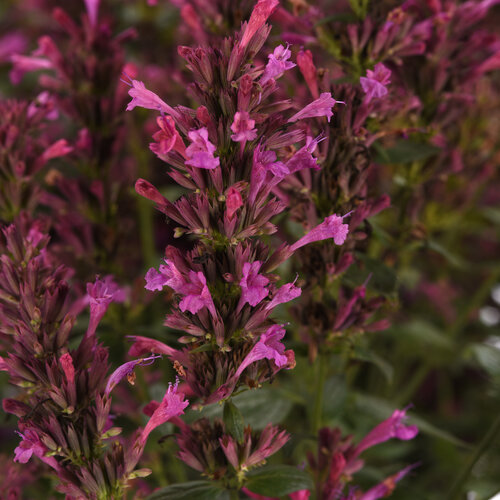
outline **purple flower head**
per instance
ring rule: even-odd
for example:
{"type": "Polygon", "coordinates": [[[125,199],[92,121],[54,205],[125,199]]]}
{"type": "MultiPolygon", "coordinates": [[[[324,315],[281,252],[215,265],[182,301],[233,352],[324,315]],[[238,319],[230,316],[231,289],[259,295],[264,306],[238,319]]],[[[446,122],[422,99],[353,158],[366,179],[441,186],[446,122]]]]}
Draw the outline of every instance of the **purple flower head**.
{"type": "Polygon", "coordinates": [[[324,135],[319,135],[318,137],[314,138],[308,136],[306,140],[306,144],[293,155],[286,163],[286,168],[288,169],[288,173],[294,173],[307,168],[311,168],[318,171],[320,168],[315,157],[311,156],[315,150],[318,143],[324,139],[324,135]]]}
{"type": "Polygon", "coordinates": [[[287,122],[292,123],[305,118],[326,116],[329,122],[333,114],[332,109],[336,103],[342,101],[337,101],[332,97],[330,92],[325,92],[320,94],[319,98],[303,108],[303,109],[291,117],[287,122]]]}
{"type": "Polygon", "coordinates": [[[246,47],[254,35],[265,23],[269,17],[279,4],[279,0],[259,0],[255,6],[244,32],[239,45],[242,48],[246,47]]]}
{"type": "Polygon", "coordinates": [[[250,190],[248,198],[250,204],[254,204],[257,195],[263,186],[268,193],[274,185],[275,187],[284,177],[290,173],[288,167],[282,162],[276,161],[276,152],[267,150],[262,151],[260,145],[254,149],[253,162],[250,183],[250,190]]]}
{"type": "Polygon", "coordinates": [[[363,90],[367,95],[366,96],[367,102],[374,98],[381,98],[388,94],[388,89],[385,87],[390,83],[391,71],[381,63],[377,63],[374,68],[375,71],[367,70],[367,77],[360,77],[360,83],[363,90]]]}
{"type": "Polygon", "coordinates": [[[377,425],[367,436],[365,436],[355,449],[354,457],[358,456],[365,450],[380,443],[387,441],[388,439],[395,438],[402,440],[409,440],[414,438],[418,434],[418,429],[415,425],[409,426],[405,426],[403,422],[406,417],[406,409],[401,410],[395,410],[391,417],[377,425]]]}
{"type": "Polygon", "coordinates": [[[262,261],[255,261],[251,263],[247,262],[242,265],[243,276],[240,282],[241,291],[241,295],[238,307],[239,311],[248,302],[253,308],[268,295],[269,291],[266,287],[269,283],[269,279],[263,275],[259,274],[259,271],[262,265],[262,261]]]}
{"type": "Polygon", "coordinates": [[[184,409],[188,406],[189,402],[184,399],[184,393],[177,393],[178,379],[174,385],[170,384],[159,406],[156,408],[147,424],[140,434],[139,439],[141,446],[144,446],[149,435],[156,427],[163,424],[174,417],[180,416],[184,413],[184,409]]]}
{"type": "Polygon", "coordinates": [[[231,139],[236,142],[243,142],[252,140],[256,138],[257,132],[255,128],[255,120],[250,119],[249,113],[245,111],[236,112],[234,116],[234,120],[231,126],[233,133],[231,136],[231,139]]]}
{"type": "Polygon", "coordinates": [[[131,361],[125,363],[119,367],[109,376],[104,393],[107,398],[111,392],[118,383],[125,377],[129,377],[133,376],[134,368],[138,365],[142,366],[146,366],[153,363],[155,359],[162,357],[159,355],[154,355],[150,357],[143,358],[131,361]]]}
{"type": "Polygon", "coordinates": [[[86,7],[90,23],[92,27],[95,27],[97,23],[98,10],[99,6],[100,0],[84,0],[86,7]]]}
{"type": "Polygon", "coordinates": [[[291,251],[293,252],[305,245],[310,243],[327,239],[333,238],[336,245],[341,245],[345,242],[349,229],[349,225],[341,223],[347,215],[340,217],[334,214],[333,215],[326,217],[324,221],[309,232],[290,247],[291,251]]]}
{"type": "Polygon", "coordinates": [[[186,283],[186,281],[179,270],[177,268],[172,260],[166,259],[165,260],[166,265],[160,265],[159,272],[154,268],[150,268],[146,274],[145,278],[146,282],[145,289],[152,291],[156,290],[161,291],[164,286],[168,286],[178,293],[181,293],[182,288],[186,283]]]}
{"type": "Polygon", "coordinates": [[[204,126],[200,129],[191,131],[187,135],[192,142],[186,149],[186,155],[188,159],[185,164],[195,167],[206,169],[215,169],[220,163],[218,157],[214,157],[213,155],[217,147],[208,140],[208,131],[204,126]]]}
{"type": "Polygon", "coordinates": [[[271,310],[278,305],[284,303],[288,302],[300,296],[302,292],[302,290],[294,285],[295,281],[292,283],[288,283],[282,286],[277,290],[272,299],[265,307],[266,310],[271,310]]]}
{"type": "Polygon", "coordinates": [[[166,103],[156,94],[146,88],[143,82],[136,80],[130,79],[130,83],[123,80],[126,84],[132,87],[127,93],[132,97],[132,101],[128,104],[126,110],[129,111],[137,107],[142,107],[147,109],[156,110],[177,117],[178,113],[166,103]]]}
{"type": "Polygon", "coordinates": [[[297,65],[288,60],[291,56],[291,52],[287,46],[280,45],[275,48],[274,52],[268,56],[269,60],[267,64],[263,75],[259,83],[263,85],[271,79],[276,79],[282,76],[286,70],[291,69],[297,65]]]}
{"type": "Polygon", "coordinates": [[[160,128],[160,130],[153,135],[153,138],[156,142],[150,144],[150,148],[156,155],[164,155],[173,150],[178,152],[185,158],[185,154],[186,148],[176,128],[175,123],[172,117],[167,115],[157,117],[157,123],[160,128]]]}
{"type": "Polygon", "coordinates": [[[59,465],[54,457],[46,457],[45,453],[50,450],[43,444],[35,430],[23,428],[24,434],[16,431],[22,439],[18,446],[14,451],[15,456],[14,461],[24,464],[28,462],[33,454],[51,467],[57,470],[59,469],[59,465]]]}
{"type": "Polygon", "coordinates": [[[282,325],[272,325],[266,332],[262,334],[259,340],[244,359],[233,377],[237,379],[249,365],[257,361],[264,359],[274,360],[277,367],[281,368],[288,364],[288,358],[285,353],[285,346],[280,342],[286,332],[282,325]]]}
{"type": "Polygon", "coordinates": [[[95,283],[87,283],[87,294],[86,298],[90,305],[90,317],[89,324],[86,335],[89,336],[94,335],[96,329],[98,324],[104,315],[111,302],[123,302],[126,297],[125,291],[114,282],[112,276],[108,275],[102,280],[98,278],[96,279],[95,283]]]}
{"type": "Polygon", "coordinates": [[[195,314],[204,307],[208,308],[213,317],[217,315],[213,301],[213,300],[207,285],[206,278],[202,272],[189,271],[189,282],[185,283],[179,291],[186,296],[179,302],[179,307],[183,312],[188,311],[195,314]]]}

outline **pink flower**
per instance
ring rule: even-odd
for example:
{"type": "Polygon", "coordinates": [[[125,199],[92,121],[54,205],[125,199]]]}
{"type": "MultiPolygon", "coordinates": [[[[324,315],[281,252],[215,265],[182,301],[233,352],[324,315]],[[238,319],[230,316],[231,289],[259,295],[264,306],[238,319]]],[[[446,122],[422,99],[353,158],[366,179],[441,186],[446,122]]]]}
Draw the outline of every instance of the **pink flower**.
{"type": "Polygon", "coordinates": [[[131,361],[125,363],[119,367],[112,373],[108,379],[104,393],[104,395],[108,398],[110,393],[114,388],[125,376],[129,376],[133,374],[134,368],[138,365],[142,366],[146,366],[153,363],[155,359],[162,357],[158,355],[153,355],[153,356],[136,360],[131,361]]]}
{"type": "Polygon", "coordinates": [[[254,35],[265,23],[269,17],[279,4],[279,0],[259,0],[253,10],[250,18],[246,26],[245,31],[239,44],[241,48],[245,48],[248,44],[254,35]]]}
{"type": "Polygon", "coordinates": [[[128,355],[134,357],[141,356],[146,353],[164,354],[170,357],[177,353],[177,350],[168,346],[161,341],[141,336],[127,336],[128,339],[134,342],[134,343],[129,350],[128,355]]]}
{"type": "Polygon", "coordinates": [[[275,48],[274,52],[268,56],[269,60],[267,64],[263,75],[259,83],[263,85],[271,79],[276,79],[282,76],[286,70],[291,69],[297,65],[287,60],[291,58],[291,53],[287,45],[286,49],[283,45],[280,45],[275,48]]]}
{"type": "Polygon", "coordinates": [[[185,154],[186,148],[175,126],[175,122],[171,116],[159,116],[157,119],[157,123],[160,128],[160,130],[153,135],[153,139],[157,142],[150,144],[150,149],[157,155],[164,155],[172,150],[179,152],[185,158],[185,154]]]}
{"type": "Polygon", "coordinates": [[[248,140],[252,140],[256,138],[257,132],[255,128],[255,120],[250,119],[249,113],[245,111],[236,112],[234,116],[234,120],[231,126],[231,130],[234,132],[231,136],[231,139],[236,142],[244,142],[248,140]]]}
{"type": "Polygon", "coordinates": [[[132,101],[128,104],[126,110],[129,111],[137,107],[142,107],[147,109],[156,110],[171,115],[175,117],[179,114],[161,99],[158,95],[146,88],[143,82],[136,80],[130,80],[130,83],[123,81],[132,87],[127,93],[132,97],[132,101]]]}
{"type": "Polygon", "coordinates": [[[64,353],[59,359],[59,361],[64,372],[67,380],[70,384],[74,382],[75,371],[73,363],[73,359],[69,353],[64,353]]]}
{"type": "Polygon", "coordinates": [[[243,205],[243,201],[239,190],[232,185],[226,192],[226,214],[228,219],[232,219],[237,210],[243,205]]]}
{"type": "Polygon", "coordinates": [[[269,282],[268,278],[258,273],[262,265],[262,261],[255,261],[251,263],[247,262],[243,264],[243,276],[240,282],[241,291],[241,295],[237,310],[240,310],[248,302],[253,308],[268,295],[269,291],[266,287],[269,282]]]}
{"type": "Polygon", "coordinates": [[[332,97],[330,92],[325,92],[320,94],[320,97],[305,107],[300,111],[291,117],[287,122],[291,123],[305,118],[327,116],[328,122],[333,115],[332,109],[336,103],[342,101],[337,101],[332,97]]]}
{"type": "Polygon", "coordinates": [[[310,50],[303,51],[301,50],[297,55],[297,62],[300,72],[301,72],[312,95],[316,99],[318,99],[319,95],[317,76],[317,70],[313,62],[313,58],[312,54],[310,50]]]}
{"type": "Polygon", "coordinates": [[[69,146],[65,139],[60,139],[50,146],[45,150],[41,157],[42,163],[44,163],[54,158],[58,157],[63,156],[73,151],[73,147],[69,146]]]}
{"type": "Polygon", "coordinates": [[[414,438],[418,434],[418,429],[415,425],[411,426],[405,426],[403,422],[406,416],[406,409],[401,410],[395,410],[390,418],[382,422],[378,425],[366,436],[362,440],[355,449],[354,458],[360,455],[363,451],[380,443],[387,441],[388,439],[395,438],[403,440],[409,440],[414,438]]]}
{"type": "Polygon", "coordinates": [[[235,374],[234,377],[236,380],[249,365],[257,361],[264,359],[274,360],[276,366],[280,368],[285,366],[288,362],[288,358],[285,353],[285,347],[280,341],[284,336],[286,332],[282,325],[272,325],[266,332],[262,334],[259,340],[244,359],[235,374]]]}
{"type": "Polygon", "coordinates": [[[388,94],[388,90],[386,87],[390,82],[391,71],[381,63],[377,63],[374,68],[375,71],[367,70],[367,77],[360,77],[360,83],[363,90],[367,95],[366,98],[369,101],[374,98],[381,98],[388,94]]]}
{"type": "Polygon", "coordinates": [[[37,57],[25,56],[17,54],[11,55],[11,61],[13,64],[13,68],[10,73],[10,78],[13,84],[19,84],[24,74],[24,73],[34,71],[45,69],[53,69],[54,67],[53,63],[47,59],[42,57],[37,57]]]}
{"type": "Polygon", "coordinates": [[[57,470],[59,469],[59,465],[54,457],[46,457],[45,455],[48,449],[41,441],[37,433],[31,429],[25,429],[24,434],[16,431],[22,439],[18,446],[14,451],[15,456],[14,461],[24,464],[28,462],[33,454],[51,467],[57,470]]]}
{"type": "Polygon", "coordinates": [[[194,167],[206,169],[215,169],[220,163],[219,158],[212,156],[217,147],[208,140],[208,130],[204,127],[200,129],[191,131],[187,134],[192,143],[186,149],[186,153],[188,160],[186,164],[194,167]]]}
{"type": "Polygon", "coordinates": [[[278,305],[284,303],[288,302],[300,296],[302,291],[299,287],[294,286],[294,283],[287,283],[279,288],[274,295],[271,301],[266,305],[265,310],[271,310],[278,305]]]}
{"type": "Polygon", "coordinates": [[[160,273],[154,268],[150,268],[146,274],[145,278],[146,282],[145,289],[152,291],[156,290],[161,291],[164,286],[168,286],[178,293],[181,293],[182,288],[186,283],[186,281],[172,260],[166,259],[165,260],[166,265],[160,265],[160,273]]]}
{"type": "Polygon", "coordinates": [[[179,304],[179,308],[184,312],[187,310],[193,314],[195,314],[204,307],[208,308],[213,317],[216,317],[216,312],[212,297],[208,288],[205,276],[200,270],[200,272],[190,271],[189,276],[190,282],[187,282],[181,289],[181,293],[186,294],[179,304]]]}
{"type": "Polygon", "coordinates": [[[308,490],[300,490],[289,494],[290,500],[308,500],[310,496],[311,492],[308,490]]]}
{"type": "Polygon", "coordinates": [[[250,191],[248,197],[248,202],[252,205],[264,184],[265,191],[268,192],[286,176],[289,174],[289,168],[282,162],[276,161],[277,157],[275,151],[261,151],[259,144],[254,150],[250,184],[250,191]]]}
{"type": "Polygon", "coordinates": [[[311,168],[318,171],[320,168],[315,157],[311,154],[315,151],[317,144],[325,137],[320,135],[316,138],[307,137],[306,144],[300,149],[285,163],[289,174],[294,173],[307,168],[311,168]]]}
{"type": "Polygon", "coordinates": [[[92,27],[95,27],[97,23],[98,10],[99,6],[100,0],[84,0],[86,7],[90,23],[92,27]]]}
{"type": "Polygon", "coordinates": [[[97,326],[107,310],[111,302],[123,302],[126,297],[125,291],[114,282],[112,276],[108,275],[102,280],[98,278],[96,279],[95,283],[87,283],[87,294],[86,298],[89,302],[90,306],[90,314],[89,325],[87,331],[86,336],[94,335],[97,326]]]}
{"type": "Polygon", "coordinates": [[[180,416],[184,413],[184,409],[188,406],[189,402],[184,399],[184,393],[177,393],[178,381],[173,385],[170,383],[162,401],[153,413],[150,419],[141,433],[139,439],[141,446],[144,446],[149,435],[156,427],[163,424],[174,417],[180,416]]]}
{"type": "Polygon", "coordinates": [[[333,214],[333,215],[326,217],[324,221],[309,232],[290,247],[291,251],[293,252],[305,245],[314,242],[324,240],[329,238],[333,238],[336,245],[341,245],[345,242],[349,229],[349,225],[341,223],[346,215],[342,217],[333,214]]]}
{"type": "Polygon", "coordinates": [[[361,495],[356,497],[352,496],[345,497],[341,500],[376,500],[387,497],[391,495],[395,488],[397,483],[413,469],[414,469],[416,465],[411,465],[406,467],[397,473],[393,475],[388,477],[382,482],[361,495]]]}

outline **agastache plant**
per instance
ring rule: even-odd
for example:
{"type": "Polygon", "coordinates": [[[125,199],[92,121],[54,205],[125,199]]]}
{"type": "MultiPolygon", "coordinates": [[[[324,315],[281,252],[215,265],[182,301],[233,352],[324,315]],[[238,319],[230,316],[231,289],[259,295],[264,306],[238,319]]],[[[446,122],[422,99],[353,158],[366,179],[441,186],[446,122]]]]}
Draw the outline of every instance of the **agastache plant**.
{"type": "Polygon", "coordinates": [[[86,332],[76,349],[69,348],[69,339],[76,319],[72,311],[68,282],[69,270],[61,266],[53,267],[53,259],[47,246],[49,239],[40,226],[25,219],[3,228],[0,297],[1,338],[2,346],[9,354],[0,358],[0,370],[7,372],[11,383],[19,387],[21,391],[18,399],[7,398],[3,400],[4,411],[17,416],[20,441],[14,452],[15,461],[24,464],[34,457],[46,464],[58,479],[58,490],[66,494],[68,499],[88,499],[122,498],[130,480],[149,474],[148,469],[135,470],[151,430],[168,420],[181,414],[188,403],[177,391],[177,385],[169,387],[163,399],[144,428],[127,440],[114,440],[121,432],[121,428],[112,427],[111,391],[125,377],[131,377],[135,366],[153,363],[159,356],[152,356],[127,362],[109,375],[108,351],[97,340],[96,327],[111,302],[123,300],[123,292],[109,277],[88,285],[90,321],[86,332]]]}
{"type": "Polygon", "coordinates": [[[136,184],[137,192],[155,202],[157,207],[177,224],[176,235],[194,235],[194,248],[185,254],[172,246],[166,247],[164,263],[146,273],[146,288],[155,291],[167,286],[175,292],[176,300],[172,310],[166,317],[165,325],[185,333],[179,340],[187,346],[180,349],[135,335],[131,353],[138,356],[150,351],[164,354],[170,358],[181,379],[185,379],[192,394],[207,404],[226,399],[241,386],[257,387],[284,368],[294,368],[294,354],[281,343],[286,330],[272,319],[273,308],[300,296],[300,289],[292,283],[277,285],[278,277],[270,273],[301,247],[312,242],[331,238],[340,246],[347,236],[347,226],[342,216],[332,215],[292,245],[284,243],[277,249],[268,246],[261,237],[275,233],[278,228],[270,221],[287,207],[270,193],[287,176],[303,169],[318,168],[312,153],[318,140],[307,136],[297,124],[304,118],[314,116],[331,116],[335,102],[330,93],[325,93],[294,115],[290,100],[272,100],[278,86],[276,80],[294,65],[285,61],[292,55],[286,46],[276,48],[265,66],[256,66],[251,61],[265,42],[270,28],[264,23],[278,2],[257,2],[248,22],[234,39],[225,39],[219,48],[200,48],[179,47],[179,53],[186,61],[195,78],[190,88],[200,104],[196,109],[173,107],[147,89],[141,81],[132,80],[129,94],[133,97],[128,109],[138,106],[158,110],[160,130],[150,148],[171,167],[168,172],[172,179],[192,192],[172,203],[147,181],[140,178],[136,184]],[[293,154],[287,154],[287,148],[298,142],[305,144],[293,154]]]}

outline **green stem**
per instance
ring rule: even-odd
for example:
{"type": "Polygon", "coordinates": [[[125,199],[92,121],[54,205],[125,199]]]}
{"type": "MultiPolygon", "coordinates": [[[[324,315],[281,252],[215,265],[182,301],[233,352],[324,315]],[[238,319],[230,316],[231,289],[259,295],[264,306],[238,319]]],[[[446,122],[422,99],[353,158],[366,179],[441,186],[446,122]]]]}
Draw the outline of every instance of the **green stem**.
{"type": "Polygon", "coordinates": [[[312,430],[315,436],[320,429],[322,420],[323,404],[324,389],[327,373],[327,360],[326,356],[321,354],[318,356],[317,369],[317,382],[314,403],[313,411],[312,430]]]}
{"type": "Polygon", "coordinates": [[[493,443],[500,429],[500,416],[499,414],[475,450],[467,463],[459,475],[448,495],[448,500],[454,500],[459,498],[466,481],[470,474],[474,466],[479,459],[485,452],[489,446],[493,443]]]}

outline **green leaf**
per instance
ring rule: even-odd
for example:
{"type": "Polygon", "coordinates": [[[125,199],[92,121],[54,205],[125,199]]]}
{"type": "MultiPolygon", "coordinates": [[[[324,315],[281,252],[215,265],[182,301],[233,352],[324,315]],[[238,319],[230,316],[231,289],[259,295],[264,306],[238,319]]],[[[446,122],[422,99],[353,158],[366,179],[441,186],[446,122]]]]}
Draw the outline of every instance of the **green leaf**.
{"type": "MultiPolygon", "coordinates": [[[[256,390],[248,390],[232,398],[232,401],[238,408],[245,417],[245,421],[246,425],[250,425],[254,430],[260,430],[264,428],[267,423],[278,424],[282,422],[287,416],[291,409],[293,404],[281,391],[273,388],[263,388],[256,390]]],[[[203,417],[211,418],[223,416],[222,405],[214,405],[203,408],[202,412],[190,412],[186,418],[187,422],[203,417]]]]}
{"type": "Polygon", "coordinates": [[[489,345],[483,344],[474,344],[471,348],[472,353],[481,367],[491,376],[495,378],[500,377],[500,350],[497,348],[489,345]]]}
{"type": "Polygon", "coordinates": [[[150,500],[190,500],[194,499],[199,500],[229,500],[229,493],[218,485],[208,481],[192,481],[190,482],[182,483],[170,485],[155,492],[147,498],[150,500]]]}
{"type": "Polygon", "coordinates": [[[243,417],[241,413],[235,405],[231,401],[226,401],[224,405],[223,418],[226,429],[239,443],[243,443],[244,433],[244,421],[243,417]]]}
{"type": "Polygon", "coordinates": [[[383,149],[378,145],[373,149],[376,149],[375,162],[382,164],[393,164],[410,163],[418,161],[422,161],[440,152],[442,149],[429,143],[422,143],[409,140],[400,140],[392,148],[383,149]]]}
{"type": "Polygon", "coordinates": [[[309,475],[304,471],[292,466],[279,465],[277,466],[270,466],[250,472],[247,476],[248,480],[245,486],[254,493],[267,496],[278,497],[286,495],[299,490],[311,490],[313,487],[313,483],[309,475]]]}
{"type": "Polygon", "coordinates": [[[393,366],[387,361],[373,352],[361,346],[356,346],[353,355],[354,359],[356,359],[374,364],[380,371],[384,376],[389,384],[391,384],[393,380],[393,376],[394,372],[393,366]]]}

